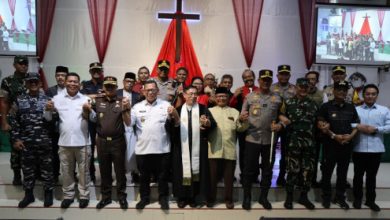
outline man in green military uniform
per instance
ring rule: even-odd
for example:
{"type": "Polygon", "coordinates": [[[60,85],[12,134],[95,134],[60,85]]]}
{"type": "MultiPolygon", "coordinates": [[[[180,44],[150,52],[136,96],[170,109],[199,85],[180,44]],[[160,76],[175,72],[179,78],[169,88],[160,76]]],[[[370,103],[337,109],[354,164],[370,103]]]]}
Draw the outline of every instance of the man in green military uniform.
{"type": "MultiPolygon", "coordinates": [[[[274,83],[271,87],[271,91],[278,94],[285,100],[292,98],[295,94],[296,93],[296,89],[294,85],[288,82],[291,76],[291,69],[290,65],[279,65],[278,68],[278,75],[277,73],[278,82],[274,83]]],[[[280,138],[281,142],[280,145],[281,147],[280,152],[279,171],[279,175],[277,181],[277,185],[284,186],[286,182],[285,180],[286,168],[285,150],[287,145],[286,133],[283,131],[278,134],[280,138]]]]}
{"type": "MultiPolygon", "coordinates": [[[[4,131],[10,131],[11,127],[8,122],[8,120],[12,120],[12,117],[7,117],[8,113],[11,116],[15,115],[15,108],[12,108],[12,106],[18,96],[26,93],[25,83],[24,79],[28,69],[28,57],[19,55],[15,56],[13,65],[14,65],[15,70],[14,74],[3,79],[1,83],[2,96],[1,99],[1,129],[4,131]]],[[[11,168],[14,172],[13,185],[22,185],[21,176],[21,153],[13,148],[12,147],[11,154],[11,158],[10,160],[11,164],[11,168]]]]}
{"type": "Polygon", "coordinates": [[[316,118],[315,116],[318,108],[315,102],[308,97],[308,92],[309,84],[307,78],[298,78],[297,80],[296,95],[292,98],[285,101],[284,114],[279,116],[279,119],[288,127],[286,127],[288,143],[286,150],[287,172],[287,179],[286,186],[287,196],[284,205],[286,209],[293,209],[293,192],[295,186],[299,186],[302,188],[299,203],[303,205],[308,209],[314,209],[315,207],[308,199],[307,194],[310,189],[314,167],[315,158],[314,157],[316,151],[315,146],[314,131],[316,118]]]}

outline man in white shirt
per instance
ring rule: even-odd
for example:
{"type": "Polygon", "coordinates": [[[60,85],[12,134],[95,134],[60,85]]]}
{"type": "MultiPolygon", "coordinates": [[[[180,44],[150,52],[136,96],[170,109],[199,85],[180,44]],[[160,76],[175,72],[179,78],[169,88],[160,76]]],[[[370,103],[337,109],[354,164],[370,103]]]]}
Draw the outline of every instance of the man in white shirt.
{"type": "Polygon", "coordinates": [[[79,204],[80,209],[88,206],[89,200],[89,185],[90,181],[89,170],[89,164],[91,152],[91,141],[88,130],[88,121],[94,118],[95,112],[92,110],[89,98],[79,92],[80,86],[80,76],[76,73],[68,73],[65,80],[66,91],[57,95],[47,103],[46,107],[45,118],[49,121],[55,118],[59,120],[59,129],[60,135],[58,143],[59,147],[59,154],[63,178],[63,188],[64,199],[61,204],[61,208],[67,208],[73,203],[75,194],[74,186],[75,188],[74,171],[77,162],[79,177],[78,188],[80,197],[79,204]]]}
{"type": "Polygon", "coordinates": [[[142,209],[150,203],[150,178],[151,174],[155,174],[158,178],[159,202],[163,210],[169,209],[168,199],[169,191],[167,178],[170,164],[170,142],[169,131],[173,123],[176,127],[179,122],[179,115],[173,106],[171,106],[169,102],[156,98],[159,91],[156,81],[149,81],[145,82],[143,92],[146,99],[136,104],[131,111],[131,126],[136,126],[136,133],[138,137],[135,149],[137,163],[140,173],[140,187],[141,201],[136,204],[136,209],[142,209]]]}

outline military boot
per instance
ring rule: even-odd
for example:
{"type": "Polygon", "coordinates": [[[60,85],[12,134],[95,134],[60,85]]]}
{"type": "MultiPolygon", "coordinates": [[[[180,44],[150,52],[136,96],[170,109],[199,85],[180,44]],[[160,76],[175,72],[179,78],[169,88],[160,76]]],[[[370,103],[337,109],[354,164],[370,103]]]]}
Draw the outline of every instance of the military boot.
{"type": "Polygon", "coordinates": [[[287,192],[286,199],[284,203],[284,207],[287,209],[293,209],[293,193],[291,192],[287,192]]]}
{"type": "Polygon", "coordinates": [[[298,201],[298,203],[304,206],[308,209],[311,210],[315,209],[315,205],[308,199],[307,192],[302,192],[298,201]]]}
{"type": "Polygon", "coordinates": [[[262,205],[264,209],[272,209],[272,206],[270,202],[269,202],[267,198],[268,196],[268,189],[261,189],[261,191],[258,202],[262,205]]]}
{"type": "Polygon", "coordinates": [[[34,202],[35,200],[35,198],[33,194],[33,190],[31,189],[29,189],[25,191],[25,197],[19,202],[18,207],[20,208],[24,208],[28,206],[29,204],[34,202]]]}
{"type": "Polygon", "coordinates": [[[44,195],[44,207],[49,207],[53,205],[53,191],[51,190],[45,190],[44,195]]]}

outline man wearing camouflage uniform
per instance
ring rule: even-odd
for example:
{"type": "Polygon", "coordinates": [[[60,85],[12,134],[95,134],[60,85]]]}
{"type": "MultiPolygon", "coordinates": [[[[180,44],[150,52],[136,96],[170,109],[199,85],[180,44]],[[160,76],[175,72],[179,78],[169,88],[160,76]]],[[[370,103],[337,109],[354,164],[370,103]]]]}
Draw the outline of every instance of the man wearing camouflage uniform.
{"type": "Polygon", "coordinates": [[[15,101],[16,109],[15,122],[11,132],[11,136],[14,148],[22,153],[22,168],[24,176],[24,184],[25,196],[19,204],[19,208],[23,208],[27,206],[35,200],[33,193],[33,189],[35,184],[36,163],[40,163],[40,172],[44,187],[44,207],[50,207],[53,203],[53,172],[52,161],[51,140],[49,136],[48,125],[43,116],[46,102],[49,100],[46,95],[40,91],[41,84],[38,73],[28,73],[26,79],[26,86],[29,92],[26,94],[18,96],[15,101]]]}
{"type": "Polygon", "coordinates": [[[302,188],[299,203],[303,205],[308,209],[313,209],[316,207],[307,199],[307,194],[310,189],[314,169],[315,153],[316,153],[314,132],[316,116],[315,116],[318,109],[316,103],[307,96],[309,84],[307,78],[297,78],[296,89],[297,94],[292,98],[285,101],[285,110],[284,114],[280,116],[280,120],[287,126],[286,129],[288,144],[286,150],[287,174],[287,180],[286,185],[287,197],[284,205],[286,209],[293,209],[293,194],[295,186],[299,186],[302,188]]]}
{"type": "MultiPolygon", "coordinates": [[[[294,97],[296,88],[293,84],[289,83],[289,80],[291,76],[291,67],[288,65],[282,65],[278,66],[278,75],[277,73],[278,82],[273,84],[271,87],[271,92],[276,93],[285,100],[294,97]]],[[[280,138],[281,141],[280,146],[281,146],[279,166],[279,174],[277,180],[277,185],[284,186],[286,182],[285,180],[286,168],[285,150],[287,145],[288,140],[286,138],[286,133],[283,131],[278,134],[280,138]]]]}
{"type": "MultiPolygon", "coordinates": [[[[26,93],[26,89],[24,85],[24,79],[28,69],[28,57],[19,55],[15,56],[13,65],[14,65],[15,70],[14,74],[3,79],[1,83],[1,88],[2,92],[1,97],[2,102],[1,109],[1,127],[3,131],[7,131],[11,129],[8,120],[12,121],[15,114],[15,110],[12,106],[18,96],[26,93]]],[[[13,185],[22,185],[21,176],[21,157],[20,152],[12,148],[11,151],[11,156],[10,160],[11,168],[14,172],[13,185]]]]}

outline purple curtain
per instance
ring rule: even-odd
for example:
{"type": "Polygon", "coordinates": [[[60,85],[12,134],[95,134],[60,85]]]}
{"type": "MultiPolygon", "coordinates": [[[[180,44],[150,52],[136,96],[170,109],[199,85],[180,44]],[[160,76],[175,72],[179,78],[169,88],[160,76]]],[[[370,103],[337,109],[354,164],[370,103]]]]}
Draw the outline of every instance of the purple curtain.
{"type": "Polygon", "coordinates": [[[263,0],[232,0],[237,25],[240,37],[240,39],[243,51],[247,66],[251,67],[252,62],[256,45],[258,33],[262,11],[263,4],[263,0]]]}

